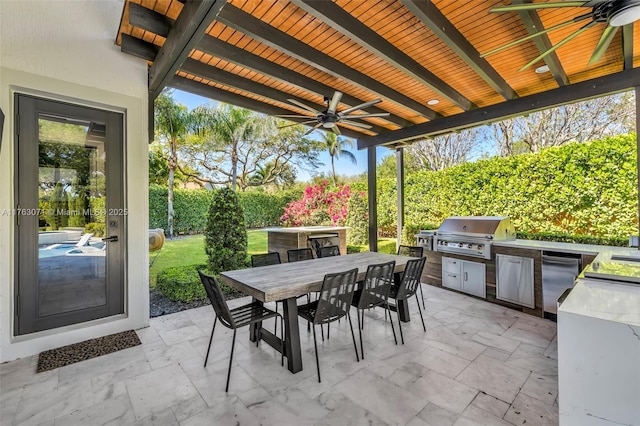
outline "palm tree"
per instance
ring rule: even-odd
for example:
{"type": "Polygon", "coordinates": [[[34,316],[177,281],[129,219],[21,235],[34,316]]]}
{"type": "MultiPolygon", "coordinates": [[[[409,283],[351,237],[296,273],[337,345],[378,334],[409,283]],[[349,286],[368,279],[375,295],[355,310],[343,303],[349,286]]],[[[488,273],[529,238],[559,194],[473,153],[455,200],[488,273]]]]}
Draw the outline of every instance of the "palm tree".
{"type": "Polygon", "coordinates": [[[334,185],[337,185],[337,182],[334,163],[336,158],[345,157],[350,159],[353,164],[357,163],[355,155],[351,152],[343,148],[346,147],[353,148],[353,141],[349,139],[339,137],[333,132],[327,131],[323,133],[323,141],[325,144],[331,158],[332,176],[334,185]]]}
{"type": "Polygon", "coordinates": [[[173,237],[173,210],[174,186],[175,172],[178,166],[178,144],[184,142],[186,136],[188,132],[191,119],[191,115],[186,107],[175,103],[170,93],[162,93],[155,101],[155,130],[160,140],[168,143],[169,153],[168,166],[169,170],[168,185],[168,205],[167,230],[169,237],[173,237]]]}

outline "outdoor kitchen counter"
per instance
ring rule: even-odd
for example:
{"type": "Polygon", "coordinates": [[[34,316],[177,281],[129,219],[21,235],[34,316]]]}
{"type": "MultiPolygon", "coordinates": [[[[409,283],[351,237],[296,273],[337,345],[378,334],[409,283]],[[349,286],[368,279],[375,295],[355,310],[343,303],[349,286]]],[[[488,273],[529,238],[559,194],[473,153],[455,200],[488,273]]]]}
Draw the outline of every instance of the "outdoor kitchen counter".
{"type": "Polygon", "coordinates": [[[313,247],[310,243],[310,239],[317,239],[325,244],[331,244],[339,246],[341,255],[346,255],[346,233],[349,227],[326,226],[303,226],[299,227],[280,227],[266,228],[262,229],[268,233],[267,242],[269,252],[278,252],[282,262],[287,262],[287,251],[291,249],[298,249],[302,248],[313,247]]]}
{"type": "Polygon", "coordinates": [[[604,251],[620,251],[629,250],[628,248],[622,247],[615,247],[599,245],[571,243],[546,241],[530,240],[526,240],[516,239],[518,240],[502,241],[498,241],[491,243],[495,246],[497,246],[547,251],[553,251],[578,254],[591,254],[596,255],[604,251]]]}

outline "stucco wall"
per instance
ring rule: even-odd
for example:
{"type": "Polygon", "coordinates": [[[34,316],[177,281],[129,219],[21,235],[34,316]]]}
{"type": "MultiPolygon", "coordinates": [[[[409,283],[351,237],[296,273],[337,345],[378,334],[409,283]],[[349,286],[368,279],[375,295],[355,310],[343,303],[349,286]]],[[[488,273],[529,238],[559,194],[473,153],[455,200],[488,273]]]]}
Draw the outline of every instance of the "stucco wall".
{"type": "Polygon", "coordinates": [[[148,223],[147,148],[147,67],[145,62],[120,52],[114,42],[123,6],[123,0],[29,1],[2,1],[0,3],[0,105],[6,116],[2,147],[0,153],[0,212],[14,208],[13,177],[13,94],[17,91],[125,112],[125,122],[128,225],[128,238],[125,310],[127,314],[116,319],[103,319],[83,324],[17,337],[12,337],[13,317],[14,235],[12,217],[0,214],[0,362],[37,353],[44,350],[123,330],[142,327],[148,324],[148,271],[147,236],[148,223]]]}

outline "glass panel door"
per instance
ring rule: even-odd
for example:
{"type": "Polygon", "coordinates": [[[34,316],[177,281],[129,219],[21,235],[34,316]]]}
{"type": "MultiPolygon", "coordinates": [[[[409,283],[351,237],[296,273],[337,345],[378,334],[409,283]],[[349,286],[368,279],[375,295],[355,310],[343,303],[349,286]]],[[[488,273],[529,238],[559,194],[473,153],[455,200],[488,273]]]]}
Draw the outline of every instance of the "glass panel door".
{"type": "Polygon", "coordinates": [[[23,334],[86,321],[124,312],[124,286],[123,253],[125,216],[122,168],[123,157],[122,115],[115,113],[21,95],[17,95],[19,126],[16,169],[18,170],[16,224],[17,267],[16,334],[23,334]]]}

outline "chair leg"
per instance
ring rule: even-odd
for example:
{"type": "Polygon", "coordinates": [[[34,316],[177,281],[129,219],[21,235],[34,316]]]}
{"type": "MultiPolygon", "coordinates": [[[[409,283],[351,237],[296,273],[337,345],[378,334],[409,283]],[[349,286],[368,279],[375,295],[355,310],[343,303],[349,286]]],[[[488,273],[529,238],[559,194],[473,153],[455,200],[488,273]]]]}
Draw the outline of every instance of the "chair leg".
{"type": "Polygon", "coordinates": [[[403,333],[402,331],[401,320],[399,310],[397,307],[398,302],[397,304],[396,302],[396,309],[398,321],[400,333],[401,339],[402,344],[404,345],[403,333]]]}
{"type": "Polygon", "coordinates": [[[230,358],[228,372],[225,392],[228,392],[229,387],[230,375],[232,366],[232,362],[235,344],[237,330],[235,329],[234,328],[230,358]]]}
{"type": "Polygon", "coordinates": [[[363,331],[364,327],[364,320],[365,316],[364,309],[362,311],[362,319],[361,328],[363,331]]]}
{"type": "Polygon", "coordinates": [[[359,362],[359,357],[358,355],[357,346],[353,329],[352,325],[352,321],[349,313],[347,313],[348,318],[354,346],[354,348],[356,355],[357,362],[359,362]]]}
{"type": "Polygon", "coordinates": [[[281,366],[284,366],[284,357],[285,349],[284,330],[284,321],[283,317],[280,317],[281,327],[281,366]]]}
{"type": "MultiPolygon", "coordinates": [[[[394,341],[396,345],[398,344],[396,335],[395,330],[393,325],[392,316],[389,311],[389,318],[392,329],[393,335],[394,337],[394,341]]],[[[389,310],[389,306],[387,302],[385,313],[386,313],[387,310],[389,310]]]]}
{"type": "Polygon", "coordinates": [[[424,331],[426,332],[426,329],[423,317],[422,311],[420,307],[420,303],[418,299],[417,292],[416,294],[416,300],[422,323],[424,331]]]}
{"type": "Polygon", "coordinates": [[[214,333],[217,321],[217,315],[214,320],[214,322],[210,339],[208,348],[205,359],[204,366],[205,367],[206,367],[208,358],[210,351],[211,346],[214,333]]]}
{"type": "MultiPolygon", "coordinates": [[[[277,335],[277,330],[278,320],[278,316],[274,317],[274,335],[278,336],[277,335]]],[[[278,313],[278,303],[276,300],[276,307],[275,312],[278,313]]]]}
{"type": "Polygon", "coordinates": [[[330,338],[330,323],[327,323],[327,340],[331,339],[330,338]]]}
{"type": "MultiPolygon", "coordinates": [[[[360,317],[359,310],[357,310],[358,327],[359,333],[360,342],[361,350],[361,356],[364,361],[363,339],[362,338],[362,330],[360,324],[360,317]]],[[[364,321],[364,316],[363,319],[364,321]]]]}
{"type": "Polygon", "coordinates": [[[426,306],[425,306],[423,290],[422,285],[421,283],[418,283],[420,290],[422,301],[423,307],[425,310],[426,312],[426,306]]]}
{"type": "Polygon", "coordinates": [[[324,343],[325,338],[324,340],[324,329],[322,323],[321,325],[321,334],[322,340],[324,343]]]}
{"type": "Polygon", "coordinates": [[[312,328],[313,332],[314,342],[314,350],[316,359],[318,378],[318,382],[321,383],[321,379],[319,363],[318,353],[316,336],[315,327],[315,323],[312,328]]]}

